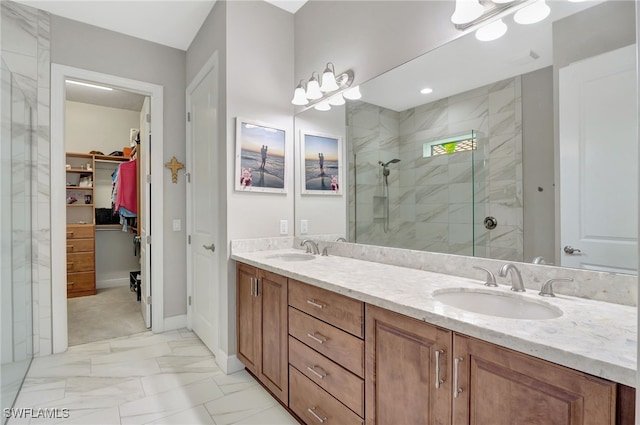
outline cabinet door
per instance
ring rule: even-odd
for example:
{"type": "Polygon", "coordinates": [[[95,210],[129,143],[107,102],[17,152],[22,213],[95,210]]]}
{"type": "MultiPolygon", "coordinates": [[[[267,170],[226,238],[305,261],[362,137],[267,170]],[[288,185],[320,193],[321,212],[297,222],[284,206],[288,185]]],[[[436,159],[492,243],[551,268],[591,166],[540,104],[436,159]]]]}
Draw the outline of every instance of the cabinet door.
{"type": "Polygon", "coordinates": [[[257,269],[253,267],[238,263],[237,270],[237,332],[238,348],[237,346],[238,358],[241,360],[248,370],[257,375],[260,356],[260,316],[261,316],[259,300],[256,293],[257,269]]]}
{"type": "Polygon", "coordinates": [[[366,420],[367,424],[435,424],[439,425],[451,423],[451,378],[448,370],[451,366],[451,332],[399,314],[367,305],[366,310],[366,370],[365,374],[366,420]]]}
{"type": "Polygon", "coordinates": [[[259,371],[259,379],[284,403],[288,403],[288,335],[287,328],[288,324],[287,315],[287,278],[264,271],[260,271],[260,279],[257,290],[259,299],[261,303],[262,319],[260,324],[261,328],[261,357],[259,371]]]}
{"type": "Polygon", "coordinates": [[[454,359],[460,359],[458,374],[460,393],[453,400],[453,425],[472,424],[510,425],[515,424],[542,425],[598,425],[615,424],[616,384],[573,370],[471,338],[455,334],[454,339],[454,359]]]}

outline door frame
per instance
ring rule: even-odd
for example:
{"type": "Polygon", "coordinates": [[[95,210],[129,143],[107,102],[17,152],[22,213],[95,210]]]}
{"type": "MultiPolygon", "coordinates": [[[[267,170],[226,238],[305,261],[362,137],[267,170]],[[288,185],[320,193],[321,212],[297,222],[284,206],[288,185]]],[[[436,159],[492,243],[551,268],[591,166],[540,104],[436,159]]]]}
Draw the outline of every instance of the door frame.
{"type": "Polygon", "coordinates": [[[65,103],[66,97],[65,78],[72,78],[86,80],[115,87],[150,97],[152,114],[151,129],[153,136],[153,149],[146,145],[146,152],[151,152],[151,174],[157,176],[153,181],[154,193],[149,204],[148,198],[143,201],[146,206],[150,205],[149,214],[153,213],[150,235],[153,235],[153,248],[151,252],[151,270],[153,295],[152,310],[152,332],[157,333],[164,332],[163,291],[164,287],[163,276],[163,178],[163,87],[155,84],[53,63],[51,67],[51,153],[50,163],[51,183],[51,242],[52,292],[51,305],[53,354],[66,351],[68,347],[66,277],[66,238],[65,227],[55,223],[66,223],[65,190],[65,103]]]}
{"type": "MultiPolygon", "coordinates": [[[[189,241],[189,237],[193,234],[193,222],[192,218],[193,210],[193,199],[191,191],[191,186],[186,190],[186,228],[188,237],[186,241],[187,263],[187,300],[192,296],[194,283],[192,270],[193,264],[193,259],[192,246],[189,241]]],[[[186,90],[186,107],[187,113],[191,114],[190,107],[192,94],[198,86],[210,72],[214,72],[217,76],[218,68],[218,51],[214,52],[189,84],[186,90]]],[[[216,325],[218,328],[218,336],[216,341],[216,345],[213,350],[216,357],[216,361],[223,370],[227,371],[226,362],[223,360],[228,356],[221,352],[220,344],[221,326],[221,318],[219,313],[222,311],[220,303],[221,301],[221,286],[219,283],[214,290],[218,301],[214,304],[216,309],[216,325]]],[[[189,173],[192,168],[194,150],[192,140],[191,122],[186,122],[186,168],[189,173]]],[[[192,304],[187,304],[187,328],[191,330],[193,323],[193,317],[192,304]]],[[[215,224],[218,230],[222,228],[220,221],[215,224]]],[[[218,77],[215,80],[215,89],[218,90],[218,77]]],[[[191,176],[189,176],[188,184],[189,186],[191,176]]],[[[220,263],[216,266],[220,267],[220,263]]]]}

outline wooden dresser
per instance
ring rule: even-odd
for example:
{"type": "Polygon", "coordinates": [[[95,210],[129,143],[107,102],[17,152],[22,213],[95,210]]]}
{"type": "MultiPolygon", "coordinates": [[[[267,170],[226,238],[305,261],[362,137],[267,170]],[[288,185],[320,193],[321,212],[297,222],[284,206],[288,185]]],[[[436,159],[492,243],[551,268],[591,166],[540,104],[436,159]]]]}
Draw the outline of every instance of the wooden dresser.
{"type": "Polygon", "coordinates": [[[67,224],[67,241],[66,245],[67,255],[67,298],[69,298],[96,294],[95,263],[95,224],[67,224]]]}

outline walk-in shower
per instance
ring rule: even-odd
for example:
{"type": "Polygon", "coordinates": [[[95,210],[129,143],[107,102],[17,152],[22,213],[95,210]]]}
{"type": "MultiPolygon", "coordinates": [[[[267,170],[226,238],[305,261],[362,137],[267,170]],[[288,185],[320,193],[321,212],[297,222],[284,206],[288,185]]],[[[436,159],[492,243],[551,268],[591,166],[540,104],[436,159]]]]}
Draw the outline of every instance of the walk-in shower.
{"type": "Polygon", "coordinates": [[[395,158],[386,162],[378,161],[378,164],[384,168],[382,172],[383,176],[383,185],[382,196],[384,200],[384,215],[383,230],[386,234],[389,230],[389,195],[388,178],[390,174],[390,169],[387,167],[391,164],[394,164],[400,162],[400,159],[395,158]]]}

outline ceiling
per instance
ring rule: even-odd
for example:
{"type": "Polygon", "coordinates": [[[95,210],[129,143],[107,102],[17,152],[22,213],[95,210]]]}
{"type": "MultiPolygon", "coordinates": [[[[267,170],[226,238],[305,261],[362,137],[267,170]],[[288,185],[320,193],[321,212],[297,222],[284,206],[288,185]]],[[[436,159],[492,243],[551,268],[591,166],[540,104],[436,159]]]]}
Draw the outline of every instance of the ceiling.
{"type": "MultiPolygon", "coordinates": [[[[139,0],[16,0],[14,1],[47,11],[55,15],[82,22],[142,39],[186,51],[212,8],[216,0],[165,0],[159,1],[139,0]]],[[[294,14],[307,0],[264,0],[294,14]]]]}
{"type": "Polygon", "coordinates": [[[67,82],[65,85],[66,96],[66,100],[75,102],[84,103],[132,111],[141,112],[145,96],[135,93],[114,88],[111,92],[99,89],[71,84],[67,82]]]}

